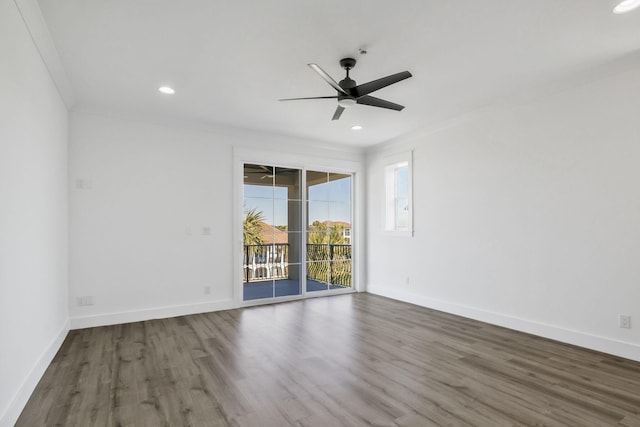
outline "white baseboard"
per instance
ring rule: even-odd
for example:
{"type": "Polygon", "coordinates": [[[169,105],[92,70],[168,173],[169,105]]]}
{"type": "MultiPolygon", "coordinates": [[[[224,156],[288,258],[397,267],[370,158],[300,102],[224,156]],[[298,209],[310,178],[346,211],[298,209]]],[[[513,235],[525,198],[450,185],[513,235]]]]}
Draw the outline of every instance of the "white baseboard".
{"type": "Polygon", "coordinates": [[[622,357],[640,362],[640,345],[559,327],[555,325],[546,324],[529,320],[440,300],[376,285],[368,284],[367,292],[397,300],[449,313],[496,325],[550,339],[622,357]]]}
{"type": "Polygon", "coordinates": [[[0,415],[0,427],[10,427],[14,426],[41,378],[61,346],[69,331],[70,327],[68,319],[63,325],[59,332],[42,354],[16,393],[13,399],[3,414],[0,415]]]}
{"type": "Polygon", "coordinates": [[[102,326],[166,318],[194,314],[217,311],[236,308],[234,301],[230,299],[203,303],[171,306],[128,311],[116,312],[74,317],[70,318],[70,329],[79,329],[102,326]]]}

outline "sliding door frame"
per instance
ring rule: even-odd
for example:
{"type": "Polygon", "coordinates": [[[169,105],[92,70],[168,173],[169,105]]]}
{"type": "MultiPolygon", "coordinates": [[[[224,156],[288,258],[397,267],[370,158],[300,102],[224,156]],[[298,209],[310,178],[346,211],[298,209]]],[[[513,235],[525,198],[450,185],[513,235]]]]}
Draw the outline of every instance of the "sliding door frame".
{"type": "Polygon", "coordinates": [[[236,305],[240,307],[275,303],[310,298],[350,293],[362,291],[360,282],[361,260],[360,254],[363,241],[359,238],[361,221],[359,213],[363,211],[356,202],[362,198],[356,196],[362,193],[362,165],[357,162],[339,159],[323,159],[314,156],[311,162],[309,157],[296,154],[240,148],[234,148],[233,178],[234,196],[233,210],[234,216],[233,232],[234,250],[234,275],[234,293],[233,298],[236,305]],[[243,301],[243,276],[242,267],[243,263],[244,241],[242,230],[242,225],[244,209],[244,164],[254,164],[286,168],[301,169],[301,180],[302,202],[301,206],[302,234],[303,238],[301,244],[301,293],[296,295],[258,299],[243,301]],[[319,291],[307,292],[306,286],[307,268],[307,217],[306,172],[309,170],[352,175],[351,196],[352,287],[345,289],[330,289],[319,291]]]}

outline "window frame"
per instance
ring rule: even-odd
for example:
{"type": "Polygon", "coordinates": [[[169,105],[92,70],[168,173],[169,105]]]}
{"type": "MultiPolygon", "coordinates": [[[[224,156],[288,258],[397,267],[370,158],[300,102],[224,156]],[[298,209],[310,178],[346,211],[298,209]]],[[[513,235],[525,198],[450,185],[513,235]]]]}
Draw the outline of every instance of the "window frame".
{"type": "Polygon", "coordinates": [[[414,233],[413,226],[413,150],[408,151],[386,156],[384,159],[384,205],[383,230],[386,235],[405,237],[413,237],[414,233]],[[406,166],[407,170],[407,208],[408,214],[406,227],[399,228],[397,222],[397,213],[396,206],[398,198],[398,170],[406,166]]]}

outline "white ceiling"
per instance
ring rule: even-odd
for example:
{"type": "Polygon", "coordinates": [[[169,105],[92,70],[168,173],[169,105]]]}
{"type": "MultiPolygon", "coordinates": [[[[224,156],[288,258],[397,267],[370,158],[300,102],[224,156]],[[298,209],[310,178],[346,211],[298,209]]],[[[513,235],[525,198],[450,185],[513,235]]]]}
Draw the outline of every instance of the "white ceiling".
{"type": "Polygon", "coordinates": [[[640,9],[622,16],[611,13],[616,0],[348,0],[303,1],[299,0],[42,0],[38,1],[74,91],[77,109],[225,125],[286,134],[358,146],[367,146],[405,135],[492,104],[509,102],[544,87],[572,84],[571,76],[633,54],[640,46],[640,9]],[[331,122],[336,100],[278,102],[278,98],[331,95],[336,92],[305,64],[315,61],[337,80],[344,78],[338,60],[349,55],[359,60],[351,75],[358,84],[407,69],[414,77],[372,94],[406,106],[402,112],[357,105],[345,111],[340,121],[331,122]],[[176,88],[175,96],[160,95],[156,88],[165,84],[176,88]],[[366,127],[357,133],[349,129],[356,123],[366,127]],[[359,47],[367,47],[368,55],[359,55],[359,47]]]}

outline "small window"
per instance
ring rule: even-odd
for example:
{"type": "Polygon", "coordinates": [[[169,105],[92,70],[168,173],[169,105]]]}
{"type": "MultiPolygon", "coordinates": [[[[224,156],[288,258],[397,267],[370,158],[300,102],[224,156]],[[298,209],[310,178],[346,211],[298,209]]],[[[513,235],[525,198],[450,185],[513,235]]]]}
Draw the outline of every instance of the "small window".
{"type": "Polygon", "coordinates": [[[386,188],[385,195],[386,206],[385,213],[385,231],[391,234],[413,236],[412,221],[412,152],[388,157],[385,163],[385,184],[386,188]]]}

